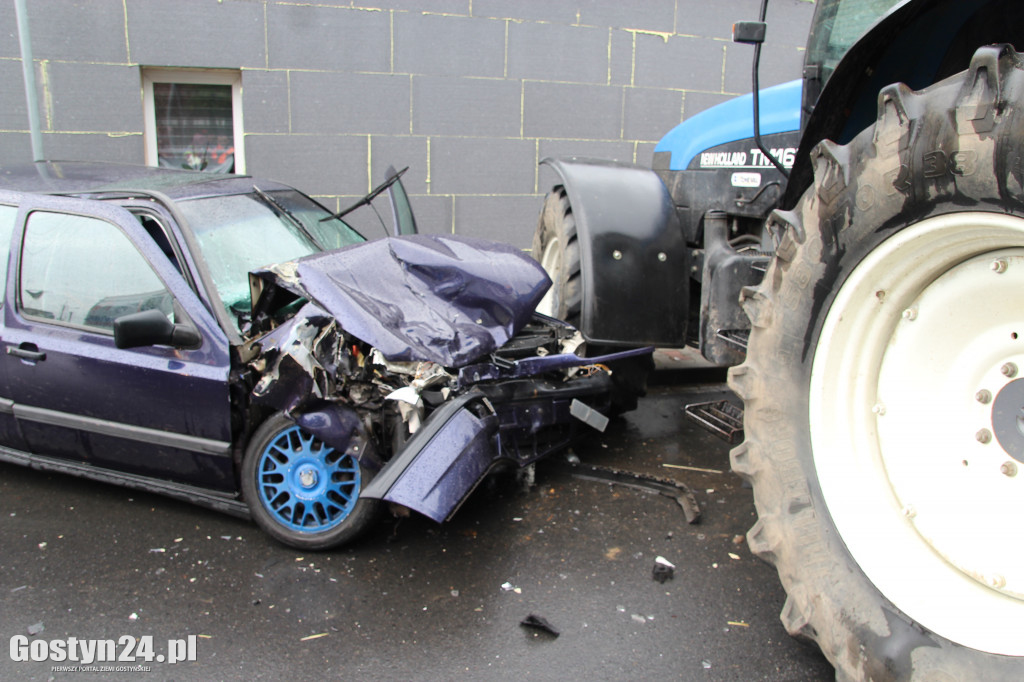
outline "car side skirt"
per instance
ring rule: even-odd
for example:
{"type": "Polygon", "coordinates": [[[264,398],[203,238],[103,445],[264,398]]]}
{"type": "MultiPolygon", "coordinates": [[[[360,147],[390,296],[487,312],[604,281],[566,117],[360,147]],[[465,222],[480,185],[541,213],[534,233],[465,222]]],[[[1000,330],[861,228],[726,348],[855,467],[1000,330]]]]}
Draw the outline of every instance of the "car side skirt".
{"type": "Polygon", "coordinates": [[[248,507],[233,494],[216,492],[188,485],[98,467],[91,465],[32,454],[0,446],[0,461],[28,467],[36,470],[62,473],[157,494],[195,504],[244,519],[250,519],[248,507]]]}

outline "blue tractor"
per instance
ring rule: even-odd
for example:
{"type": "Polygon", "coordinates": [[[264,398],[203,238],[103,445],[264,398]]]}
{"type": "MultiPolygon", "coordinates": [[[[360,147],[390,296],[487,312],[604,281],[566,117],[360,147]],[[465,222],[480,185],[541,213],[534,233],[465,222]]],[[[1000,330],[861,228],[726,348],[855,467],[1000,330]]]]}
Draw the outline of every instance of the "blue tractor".
{"type": "MultiPolygon", "coordinates": [[[[736,24],[734,38],[755,45],[754,94],[715,107],[680,124],[658,144],[651,169],[586,159],[546,159],[560,179],[543,204],[533,251],[555,283],[541,310],[576,323],[592,351],[624,346],[693,346],[715,364],[729,366],[729,384],[744,406],[723,416],[743,438],[731,452],[732,469],[752,484],[759,518],[746,537],[753,552],[775,565],[788,596],[780,617],[790,633],[816,642],[844,680],[1024,680],[1024,546],[1013,530],[1024,515],[1024,152],[1024,55],[1024,5],[1015,0],[818,0],[808,42],[802,80],[757,92],[756,61],[765,33],[764,20],[736,24]]],[[[647,366],[637,363],[616,368],[624,401],[642,391],[647,366]]]]}

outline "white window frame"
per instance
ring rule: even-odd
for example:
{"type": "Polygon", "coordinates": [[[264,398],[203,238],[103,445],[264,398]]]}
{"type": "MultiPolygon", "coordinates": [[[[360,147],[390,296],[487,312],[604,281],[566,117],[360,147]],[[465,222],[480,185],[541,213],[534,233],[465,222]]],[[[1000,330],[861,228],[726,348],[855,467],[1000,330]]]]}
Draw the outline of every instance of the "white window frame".
{"type": "Polygon", "coordinates": [[[145,164],[151,166],[158,166],[156,116],[153,83],[175,83],[221,85],[230,85],[232,89],[232,109],[234,145],[234,173],[245,174],[246,168],[243,139],[244,135],[242,107],[242,84],[240,71],[219,69],[174,69],[143,67],[142,78],[144,122],[145,164]]]}

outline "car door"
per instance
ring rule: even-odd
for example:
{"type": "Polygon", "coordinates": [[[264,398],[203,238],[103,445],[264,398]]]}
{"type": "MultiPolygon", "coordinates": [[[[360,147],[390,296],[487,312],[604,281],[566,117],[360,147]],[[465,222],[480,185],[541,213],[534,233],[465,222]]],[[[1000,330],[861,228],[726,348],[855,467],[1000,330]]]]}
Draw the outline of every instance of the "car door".
{"type": "Polygon", "coordinates": [[[123,208],[105,202],[39,195],[22,202],[16,229],[19,248],[8,276],[4,317],[3,358],[14,415],[31,452],[37,456],[76,460],[93,466],[224,490],[233,489],[229,391],[229,350],[226,336],[189,286],[135,217],[123,208]],[[112,323],[121,315],[156,308],[177,323],[192,325],[202,339],[193,349],[161,345],[122,349],[115,346],[112,323]]]}
{"type": "MultiPolygon", "coordinates": [[[[0,362],[0,459],[24,463],[26,446],[16,425],[6,368],[6,363],[0,362]]],[[[6,277],[11,241],[18,213],[19,194],[0,190],[0,346],[3,345],[6,333],[3,323],[2,308],[4,304],[3,290],[7,281],[6,277]]]]}

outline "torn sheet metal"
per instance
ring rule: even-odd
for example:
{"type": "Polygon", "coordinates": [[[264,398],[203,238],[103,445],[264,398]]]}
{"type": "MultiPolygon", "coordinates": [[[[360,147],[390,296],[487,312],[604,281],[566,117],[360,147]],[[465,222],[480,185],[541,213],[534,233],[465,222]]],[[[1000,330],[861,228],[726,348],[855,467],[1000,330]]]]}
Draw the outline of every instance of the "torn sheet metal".
{"type": "Polygon", "coordinates": [[[411,235],[377,240],[315,255],[250,273],[254,298],[266,294],[269,285],[278,286],[314,302],[334,317],[346,332],[378,349],[390,361],[430,360],[446,367],[461,367],[500,348],[530,320],[534,309],[552,282],[537,263],[514,247],[455,236],[411,235]]]}
{"type": "Polygon", "coordinates": [[[480,394],[470,393],[446,403],[434,413],[429,421],[412,436],[406,445],[364,489],[361,497],[380,499],[413,509],[438,522],[444,521],[451,516],[501,455],[495,439],[498,431],[498,423],[480,394]]]}

